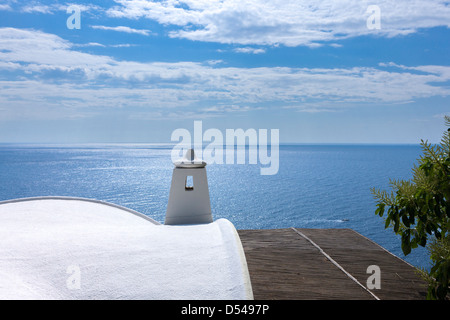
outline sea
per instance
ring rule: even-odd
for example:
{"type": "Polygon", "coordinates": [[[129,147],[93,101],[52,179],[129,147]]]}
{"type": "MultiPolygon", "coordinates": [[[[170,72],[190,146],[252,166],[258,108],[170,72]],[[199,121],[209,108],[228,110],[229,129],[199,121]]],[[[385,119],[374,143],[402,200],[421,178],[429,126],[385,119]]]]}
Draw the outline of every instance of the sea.
{"type": "MultiPolygon", "coordinates": [[[[420,145],[343,145],[280,144],[279,149],[279,171],[273,175],[261,175],[261,165],[246,160],[244,164],[214,163],[206,165],[213,219],[226,218],[238,229],[307,228],[350,228],[377,243],[390,252],[418,268],[430,269],[429,256],[426,248],[419,247],[406,256],[402,254],[399,236],[395,235],[392,229],[385,229],[383,218],[375,215],[376,203],[371,192],[372,187],[390,190],[389,179],[411,179],[413,167],[421,153],[420,145]]],[[[42,196],[66,196],[96,199],[131,208],[163,223],[170,189],[173,165],[171,155],[173,144],[87,144],[69,145],[17,144],[0,144],[0,200],[42,196]]]]}

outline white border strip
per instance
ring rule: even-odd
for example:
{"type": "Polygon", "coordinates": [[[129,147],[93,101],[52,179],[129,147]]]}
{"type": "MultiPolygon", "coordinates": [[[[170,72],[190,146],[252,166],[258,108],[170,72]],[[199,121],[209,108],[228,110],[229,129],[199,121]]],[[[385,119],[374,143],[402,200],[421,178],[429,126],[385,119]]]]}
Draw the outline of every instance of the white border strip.
{"type": "Polygon", "coordinates": [[[110,206],[133,214],[137,216],[147,220],[152,223],[156,225],[160,225],[160,223],[153,219],[143,214],[128,208],[118,205],[98,200],[94,199],[81,198],[77,197],[55,196],[42,196],[38,197],[22,198],[14,199],[10,200],[0,201],[0,205],[5,204],[21,202],[29,201],[50,200],[66,200],[83,201],[95,203],[110,206]]]}
{"type": "Polygon", "coordinates": [[[326,253],[322,250],[323,249],[301,232],[293,227],[291,229],[304,238],[308,241],[315,247],[331,262],[337,267],[352,280],[356,283],[373,296],[376,300],[380,300],[380,298],[379,298],[362,284],[354,277],[349,273],[340,265],[326,253]]]}

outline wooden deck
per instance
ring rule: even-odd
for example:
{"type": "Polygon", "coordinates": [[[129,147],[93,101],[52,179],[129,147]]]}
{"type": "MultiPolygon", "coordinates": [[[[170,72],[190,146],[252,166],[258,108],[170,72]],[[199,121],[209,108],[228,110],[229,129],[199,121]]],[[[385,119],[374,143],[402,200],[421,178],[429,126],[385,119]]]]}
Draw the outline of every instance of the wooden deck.
{"type": "Polygon", "coordinates": [[[246,256],[255,300],[262,300],[379,300],[424,300],[426,293],[425,282],[415,273],[415,268],[358,233],[350,229],[311,229],[289,228],[287,229],[255,230],[238,230],[246,256]],[[367,273],[367,268],[372,265],[380,267],[380,280],[381,288],[369,290],[366,283],[371,274],[367,273]]]}

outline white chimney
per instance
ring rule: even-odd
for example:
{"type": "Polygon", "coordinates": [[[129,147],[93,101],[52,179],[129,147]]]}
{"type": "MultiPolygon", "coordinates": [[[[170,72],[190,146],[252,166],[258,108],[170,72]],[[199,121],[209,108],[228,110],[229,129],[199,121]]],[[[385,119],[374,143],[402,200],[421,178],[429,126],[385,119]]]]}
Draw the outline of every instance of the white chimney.
{"type": "Polygon", "coordinates": [[[166,225],[203,224],[213,222],[211,211],[208,185],[206,171],[206,162],[197,159],[193,149],[189,149],[183,159],[175,162],[175,167],[173,173],[168,203],[165,220],[166,225]]]}

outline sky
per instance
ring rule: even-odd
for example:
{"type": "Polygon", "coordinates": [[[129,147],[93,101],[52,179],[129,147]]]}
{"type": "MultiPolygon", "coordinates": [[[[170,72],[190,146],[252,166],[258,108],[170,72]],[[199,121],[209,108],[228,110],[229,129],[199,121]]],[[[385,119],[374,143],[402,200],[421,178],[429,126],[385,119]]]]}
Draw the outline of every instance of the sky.
{"type": "Polygon", "coordinates": [[[444,131],[444,115],[450,115],[450,1],[432,0],[357,0],[303,0],[183,0],[47,1],[0,0],[0,143],[168,143],[175,128],[184,128],[193,132],[194,121],[202,121],[203,129],[279,129],[281,143],[419,143],[421,139],[438,142],[444,131]]]}

